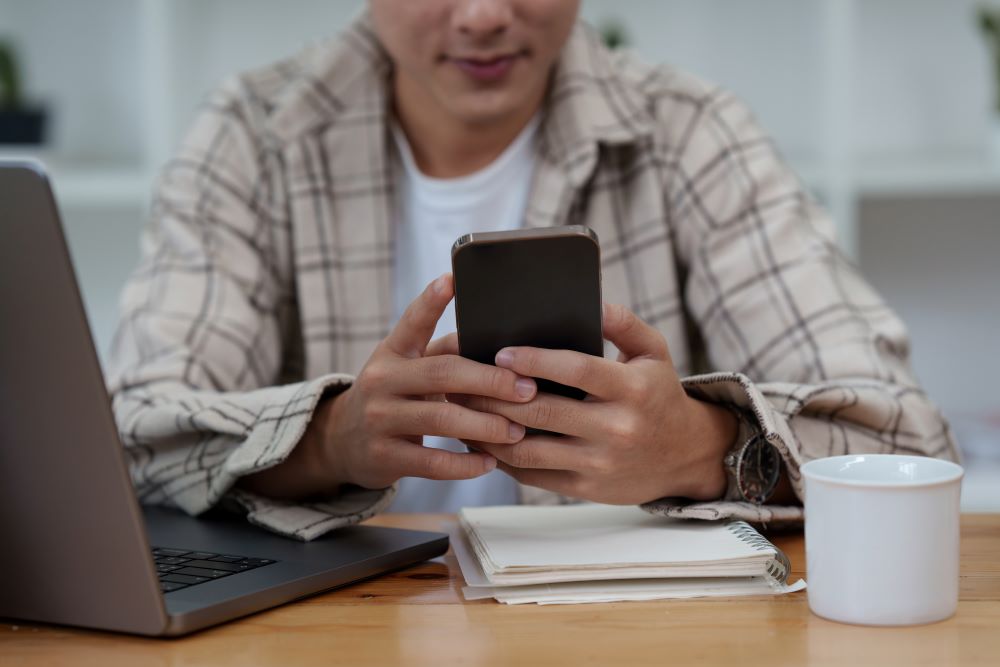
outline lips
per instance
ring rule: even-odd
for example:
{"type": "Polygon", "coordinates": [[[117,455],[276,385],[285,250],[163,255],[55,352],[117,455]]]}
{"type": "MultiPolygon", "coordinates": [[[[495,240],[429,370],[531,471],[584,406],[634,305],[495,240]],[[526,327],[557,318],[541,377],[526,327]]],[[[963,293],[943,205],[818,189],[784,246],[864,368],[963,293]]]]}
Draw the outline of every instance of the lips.
{"type": "Polygon", "coordinates": [[[486,83],[495,82],[503,79],[515,65],[520,54],[510,54],[480,58],[476,57],[468,58],[450,58],[451,62],[455,64],[461,71],[476,81],[486,83]]]}

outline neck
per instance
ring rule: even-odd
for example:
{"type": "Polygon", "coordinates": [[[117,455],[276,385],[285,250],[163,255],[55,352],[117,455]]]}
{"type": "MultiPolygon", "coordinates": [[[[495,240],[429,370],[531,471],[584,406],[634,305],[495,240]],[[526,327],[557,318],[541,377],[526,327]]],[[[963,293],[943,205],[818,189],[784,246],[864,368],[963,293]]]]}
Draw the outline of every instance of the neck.
{"type": "Polygon", "coordinates": [[[541,106],[545,90],[516,111],[482,122],[468,122],[450,115],[412,82],[402,76],[396,76],[393,85],[396,117],[408,141],[416,163],[423,174],[435,178],[456,178],[470,174],[486,166],[499,157],[527,125],[541,106]]]}

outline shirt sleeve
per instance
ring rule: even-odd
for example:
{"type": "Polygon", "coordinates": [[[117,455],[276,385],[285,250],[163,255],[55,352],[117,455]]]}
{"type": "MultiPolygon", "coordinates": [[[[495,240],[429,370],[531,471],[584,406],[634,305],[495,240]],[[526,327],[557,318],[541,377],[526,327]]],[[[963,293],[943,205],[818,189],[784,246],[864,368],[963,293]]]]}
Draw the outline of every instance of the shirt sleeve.
{"type": "MultiPolygon", "coordinates": [[[[946,422],[916,380],[909,364],[909,341],[905,327],[837,246],[831,220],[803,189],[744,104],[725,91],[713,90],[703,98],[683,124],[686,133],[677,139],[677,168],[666,190],[683,268],[685,302],[707,366],[719,371],[682,379],[690,395],[740,408],[780,452],[797,496],[804,497],[800,465],[815,458],[845,454],[876,453],[914,454],[958,460],[958,453],[946,422]]],[[[698,518],[736,517],[755,521],[778,522],[802,520],[802,507],[759,506],[734,502],[687,503],[677,499],[664,499],[645,505],[646,510],[664,515],[698,518]]]]}
{"type": "Polygon", "coordinates": [[[281,463],[298,443],[321,397],[349,387],[351,375],[332,374],[303,381],[295,357],[296,307],[287,244],[290,236],[274,162],[262,148],[253,127],[253,110],[236,82],[219,91],[200,114],[174,159],[167,165],[158,184],[150,226],[144,234],[140,264],[122,292],[120,320],[111,355],[108,380],[116,417],[139,498],[143,503],[169,505],[196,515],[223,501],[242,506],[251,522],[288,536],[306,540],[371,516],[390,502],[393,490],[352,489],[311,503],[280,502],[233,487],[240,477],[281,463]]]}

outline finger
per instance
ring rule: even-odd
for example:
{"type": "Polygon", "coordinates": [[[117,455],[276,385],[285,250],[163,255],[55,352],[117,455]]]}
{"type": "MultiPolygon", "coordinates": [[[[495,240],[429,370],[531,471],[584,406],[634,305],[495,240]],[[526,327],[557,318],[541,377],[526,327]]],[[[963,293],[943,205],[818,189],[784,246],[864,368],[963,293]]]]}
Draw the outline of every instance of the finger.
{"type": "Polygon", "coordinates": [[[451,333],[433,340],[429,343],[424,353],[424,356],[434,356],[447,354],[458,355],[459,353],[458,338],[456,333],[451,333]]]}
{"type": "Polygon", "coordinates": [[[387,391],[400,395],[448,394],[453,393],[487,396],[513,402],[524,402],[532,399],[537,393],[536,383],[530,378],[521,377],[512,371],[473,361],[453,354],[419,358],[399,363],[395,372],[385,379],[385,387],[387,391]]]}
{"type": "Polygon", "coordinates": [[[525,429],[521,424],[512,422],[503,416],[476,411],[456,404],[443,402],[406,400],[395,402],[388,414],[381,416],[380,425],[384,432],[405,435],[425,435],[474,440],[497,443],[514,443],[524,437],[525,429]]]}
{"type": "Polygon", "coordinates": [[[665,339],[658,330],[645,322],[624,306],[605,303],[603,311],[603,327],[604,337],[611,342],[628,358],[647,357],[659,360],[670,360],[669,350],[665,339]]]}
{"type": "Polygon", "coordinates": [[[523,469],[510,466],[500,461],[496,466],[522,484],[540,488],[570,497],[580,497],[579,474],[571,471],[559,470],[523,469]]]}
{"type": "Polygon", "coordinates": [[[451,274],[444,274],[427,286],[421,294],[409,305],[397,324],[384,341],[388,348],[399,355],[414,358],[422,355],[435,330],[437,323],[453,296],[453,282],[451,274]]]}
{"type": "Polygon", "coordinates": [[[461,398],[461,404],[473,411],[501,416],[515,423],[526,426],[556,433],[581,437],[587,440],[600,440],[605,420],[602,403],[586,402],[549,394],[540,394],[528,403],[513,403],[485,397],[473,396],[461,398]]]}
{"type": "Polygon", "coordinates": [[[588,463],[589,453],[584,443],[576,438],[562,438],[547,436],[529,436],[514,444],[499,444],[471,441],[466,441],[467,445],[495,457],[498,461],[517,468],[579,471],[588,470],[593,467],[588,463]]]}
{"type": "Polygon", "coordinates": [[[509,369],[523,376],[548,379],[569,386],[581,389],[589,394],[604,398],[608,398],[621,395],[626,389],[627,375],[631,371],[622,364],[596,356],[570,350],[562,350],[528,347],[506,347],[498,352],[495,360],[498,367],[509,369]]]}
{"type": "Polygon", "coordinates": [[[496,460],[491,456],[479,453],[461,453],[415,445],[411,443],[401,443],[391,450],[392,468],[400,476],[420,477],[437,480],[455,480],[476,478],[491,471],[496,467],[496,460]]]}

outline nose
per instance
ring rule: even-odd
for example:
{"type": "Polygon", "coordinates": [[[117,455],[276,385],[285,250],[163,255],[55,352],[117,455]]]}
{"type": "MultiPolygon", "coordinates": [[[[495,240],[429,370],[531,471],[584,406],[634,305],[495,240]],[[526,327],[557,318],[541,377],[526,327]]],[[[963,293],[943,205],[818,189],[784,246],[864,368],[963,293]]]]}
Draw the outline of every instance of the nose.
{"type": "Polygon", "coordinates": [[[513,11],[509,0],[459,0],[452,16],[454,27],[465,36],[477,39],[496,37],[502,35],[509,27],[513,18],[513,11]]]}

